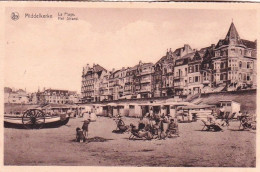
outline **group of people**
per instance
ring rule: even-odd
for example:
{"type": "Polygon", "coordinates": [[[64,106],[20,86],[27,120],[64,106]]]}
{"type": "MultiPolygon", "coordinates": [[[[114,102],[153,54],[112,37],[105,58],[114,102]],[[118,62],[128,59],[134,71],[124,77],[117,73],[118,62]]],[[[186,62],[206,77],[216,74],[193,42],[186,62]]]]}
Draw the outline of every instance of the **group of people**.
{"type": "Polygon", "coordinates": [[[76,130],[76,141],[79,142],[85,142],[88,136],[88,131],[89,125],[91,121],[89,118],[88,120],[84,120],[83,124],[81,128],[77,127],[76,130]]]}
{"type": "Polygon", "coordinates": [[[129,129],[134,136],[142,138],[142,136],[144,136],[148,139],[149,137],[160,139],[164,139],[167,137],[171,137],[174,135],[179,136],[179,132],[177,119],[172,117],[169,115],[164,115],[164,113],[161,114],[157,113],[155,114],[151,109],[150,113],[146,113],[144,116],[140,117],[140,119],[137,126],[131,123],[130,126],[125,125],[125,124],[121,118],[120,114],[116,119],[117,125],[117,129],[120,129],[118,130],[124,132],[129,129]]]}

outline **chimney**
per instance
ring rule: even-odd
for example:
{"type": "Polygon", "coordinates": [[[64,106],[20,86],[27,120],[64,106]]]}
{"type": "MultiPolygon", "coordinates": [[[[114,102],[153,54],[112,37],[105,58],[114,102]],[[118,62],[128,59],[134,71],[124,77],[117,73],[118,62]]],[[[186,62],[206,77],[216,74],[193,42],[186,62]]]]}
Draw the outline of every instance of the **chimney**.
{"type": "Polygon", "coordinates": [[[188,52],[188,49],[189,45],[188,44],[184,44],[184,51],[188,52]]]}
{"type": "Polygon", "coordinates": [[[215,44],[211,44],[211,48],[214,49],[215,49],[215,44]]]}

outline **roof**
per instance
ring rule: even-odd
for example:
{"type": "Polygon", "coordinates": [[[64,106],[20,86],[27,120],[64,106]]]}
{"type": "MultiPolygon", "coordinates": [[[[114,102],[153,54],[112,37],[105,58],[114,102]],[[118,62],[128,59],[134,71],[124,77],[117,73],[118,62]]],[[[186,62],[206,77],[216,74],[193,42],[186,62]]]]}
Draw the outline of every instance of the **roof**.
{"type": "Polygon", "coordinates": [[[252,41],[241,39],[243,43],[243,45],[244,45],[248,48],[256,49],[257,45],[256,41],[252,41]]]}
{"type": "Polygon", "coordinates": [[[215,106],[211,105],[189,105],[181,108],[184,109],[198,109],[211,108],[215,106]]]}
{"type": "Polygon", "coordinates": [[[193,56],[192,55],[189,59],[189,61],[193,62],[191,61],[197,61],[202,60],[202,55],[204,54],[197,52],[199,51],[196,51],[193,56]]]}
{"type": "Polygon", "coordinates": [[[228,31],[227,35],[226,36],[226,40],[232,39],[239,40],[240,38],[235,26],[233,22],[232,22],[228,31]]]}
{"type": "Polygon", "coordinates": [[[176,54],[170,50],[169,52],[167,51],[166,55],[160,58],[155,64],[156,66],[156,64],[165,62],[169,63],[173,62],[173,59],[178,57],[176,55],[176,54]]]}
{"type": "Polygon", "coordinates": [[[103,71],[103,70],[107,71],[107,70],[98,64],[96,64],[94,65],[93,66],[94,73],[95,72],[103,71]]]}
{"type": "Polygon", "coordinates": [[[248,48],[256,49],[256,40],[255,42],[243,39],[240,39],[240,37],[233,22],[232,22],[225,38],[226,39],[220,39],[217,44],[216,47],[217,48],[221,47],[223,45],[229,45],[231,41],[231,40],[235,40],[235,44],[239,45],[243,45],[247,47],[248,48]]]}
{"type": "Polygon", "coordinates": [[[4,92],[7,93],[11,93],[12,91],[12,89],[8,87],[4,87],[4,92]]]}
{"type": "Polygon", "coordinates": [[[182,48],[178,48],[173,52],[178,56],[182,55],[181,54],[181,51],[185,50],[184,49],[184,47],[180,47],[182,48]]]}
{"type": "Polygon", "coordinates": [[[193,57],[195,54],[195,52],[191,52],[193,53],[189,53],[182,57],[182,59],[188,59],[193,58],[193,57]]]}

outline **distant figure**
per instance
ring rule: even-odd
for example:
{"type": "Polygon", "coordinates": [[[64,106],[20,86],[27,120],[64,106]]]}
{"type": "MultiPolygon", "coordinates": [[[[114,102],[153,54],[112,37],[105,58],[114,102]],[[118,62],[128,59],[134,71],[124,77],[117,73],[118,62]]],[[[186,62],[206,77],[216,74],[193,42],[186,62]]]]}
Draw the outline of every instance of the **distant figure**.
{"type": "Polygon", "coordinates": [[[83,133],[86,138],[88,137],[88,127],[90,123],[90,119],[86,120],[85,120],[82,127],[83,133]]]}
{"type": "Polygon", "coordinates": [[[144,120],[143,117],[140,117],[140,121],[138,123],[138,130],[140,130],[144,129],[146,125],[144,120]]]}
{"type": "Polygon", "coordinates": [[[76,141],[79,142],[85,142],[86,141],[86,137],[84,135],[82,130],[78,127],[76,129],[76,141]]]}
{"type": "Polygon", "coordinates": [[[171,135],[174,134],[178,136],[179,136],[179,131],[177,121],[177,119],[175,123],[174,119],[171,119],[167,129],[166,132],[167,136],[169,137],[173,136],[171,135]]]}
{"type": "Polygon", "coordinates": [[[151,106],[149,113],[151,118],[152,117],[154,116],[153,108],[151,106]]]}

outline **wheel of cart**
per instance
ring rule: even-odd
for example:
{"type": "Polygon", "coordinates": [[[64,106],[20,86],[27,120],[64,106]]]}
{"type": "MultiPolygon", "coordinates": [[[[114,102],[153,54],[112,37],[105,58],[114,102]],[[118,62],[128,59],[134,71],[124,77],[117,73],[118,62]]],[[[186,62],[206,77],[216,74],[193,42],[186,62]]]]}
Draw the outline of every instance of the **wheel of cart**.
{"type": "Polygon", "coordinates": [[[30,109],[26,111],[25,111],[22,118],[22,121],[24,128],[29,129],[39,129],[43,128],[43,127],[45,123],[45,115],[43,111],[39,109],[30,109]]]}

